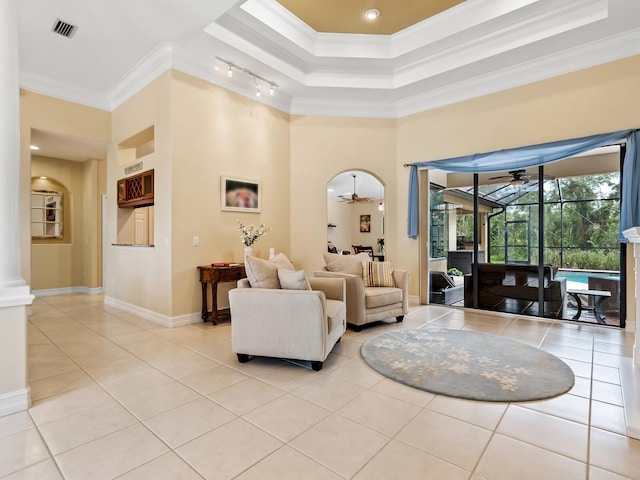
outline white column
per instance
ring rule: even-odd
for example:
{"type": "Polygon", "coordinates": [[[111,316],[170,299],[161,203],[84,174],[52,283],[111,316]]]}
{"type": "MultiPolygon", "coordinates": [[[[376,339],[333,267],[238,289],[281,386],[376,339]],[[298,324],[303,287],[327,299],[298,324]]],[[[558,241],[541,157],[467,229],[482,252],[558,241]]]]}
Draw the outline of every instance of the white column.
{"type": "Polygon", "coordinates": [[[623,357],[620,364],[620,375],[623,394],[623,398],[627,435],[634,438],[640,439],[640,324],[637,317],[640,315],[640,293],[638,289],[640,286],[640,227],[634,227],[623,232],[624,236],[633,244],[635,264],[633,280],[634,286],[635,318],[631,319],[627,318],[627,325],[633,325],[635,332],[635,340],[633,350],[633,360],[627,357],[623,357]]]}
{"type": "Polygon", "coordinates": [[[29,391],[27,383],[26,362],[26,307],[33,299],[28,286],[20,275],[20,141],[18,61],[17,0],[1,0],[0,5],[0,112],[0,204],[0,416],[27,409],[29,405],[29,391]]]}

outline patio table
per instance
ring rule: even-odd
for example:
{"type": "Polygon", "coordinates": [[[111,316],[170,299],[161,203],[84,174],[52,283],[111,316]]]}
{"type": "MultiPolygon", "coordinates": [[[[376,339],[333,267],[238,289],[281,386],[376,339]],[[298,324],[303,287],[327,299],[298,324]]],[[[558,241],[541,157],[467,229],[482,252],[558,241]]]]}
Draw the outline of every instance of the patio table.
{"type": "Polygon", "coordinates": [[[609,291],[596,290],[578,289],[570,289],[566,292],[573,297],[577,303],[577,312],[572,319],[578,320],[582,314],[582,310],[593,309],[597,323],[601,324],[605,324],[605,316],[600,312],[600,307],[605,298],[611,297],[611,292],[609,291]],[[593,297],[593,307],[583,307],[580,295],[583,295],[589,297],[593,297]]]}

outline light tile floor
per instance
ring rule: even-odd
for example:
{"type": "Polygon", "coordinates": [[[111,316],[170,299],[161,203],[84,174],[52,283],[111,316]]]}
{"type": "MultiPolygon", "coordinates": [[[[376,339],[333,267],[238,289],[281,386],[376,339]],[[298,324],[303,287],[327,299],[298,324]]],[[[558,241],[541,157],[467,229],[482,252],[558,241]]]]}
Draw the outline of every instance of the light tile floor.
{"type": "Polygon", "coordinates": [[[435,306],[414,306],[402,324],[381,324],[358,333],[348,330],[319,373],[284,360],[258,358],[240,365],[230,348],[231,324],[198,324],[172,329],[163,328],[135,316],[104,305],[101,296],[71,295],[36,299],[29,314],[28,361],[33,407],[28,411],[0,418],[0,479],[233,479],[422,480],[437,479],[508,480],[547,479],[640,479],[640,441],[626,437],[617,360],[623,355],[631,356],[632,335],[618,329],[502,315],[435,306]],[[398,384],[375,373],[360,359],[359,348],[366,339],[388,329],[421,327],[427,325],[469,329],[505,336],[544,349],[564,359],[576,373],[576,385],[569,393],[546,401],[512,404],[474,402],[438,396],[398,384]]]}

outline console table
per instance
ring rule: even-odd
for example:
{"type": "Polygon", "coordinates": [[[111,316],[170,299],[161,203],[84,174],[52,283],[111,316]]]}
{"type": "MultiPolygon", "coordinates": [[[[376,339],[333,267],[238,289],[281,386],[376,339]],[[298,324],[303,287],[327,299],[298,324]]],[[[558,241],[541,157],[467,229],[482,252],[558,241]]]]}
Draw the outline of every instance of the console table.
{"type": "Polygon", "coordinates": [[[213,325],[217,324],[218,317],[222,315],[230,315],[229,309],[218,310],[217,303],[217,291],[218,283],[225,282],[232,282],[246,277],[244,264],[238,264],[226,266],[206,265],[197,267],[199,271],[202,290],[202,312],[201,317],[203,321],[207,321],[209,314],[207,300],[207,285],[211,283],[212,291],[212,305],[211,318],[213,325]]]}

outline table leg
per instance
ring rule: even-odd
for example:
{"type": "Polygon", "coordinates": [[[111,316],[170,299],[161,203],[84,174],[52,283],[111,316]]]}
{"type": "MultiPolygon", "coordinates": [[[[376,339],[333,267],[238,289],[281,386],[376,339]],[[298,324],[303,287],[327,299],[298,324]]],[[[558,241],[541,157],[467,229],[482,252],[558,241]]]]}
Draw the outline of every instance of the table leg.
{"type": "Polygon", "coordinates": [[[217,297],[217,283],[219,282],[212,282],[212,308],[211,317],[213,325],[217,325],[218,316],[217,297]]]}
{"type": "Polygon", "coordinates": [[[576,300],[577,306],[577,313],[571,319],[576,320],[580,318],[582,311],[582,305],[581,300],[578,294],[572,293],[568,293],[576,300]]]}
{"type": "Polygon", "coordinates": [[[600,312],[600,308],[602,303],[606,297],[605,297],[598,295],[594,295],[594,315],[596,319],[596,321],[600,324],[605,324],[605,316],[600,312]]]}
{"type": "Polygon", "coordinates": [[[202,296],[202,305],[201,316],[202,320],[206,322],[208,318],[207,292],[207,282],[201,282],[202,296]]]}

